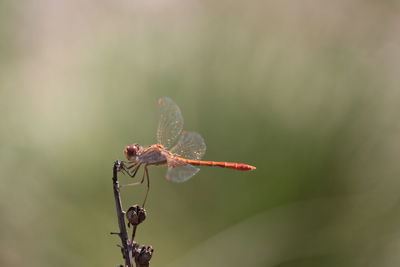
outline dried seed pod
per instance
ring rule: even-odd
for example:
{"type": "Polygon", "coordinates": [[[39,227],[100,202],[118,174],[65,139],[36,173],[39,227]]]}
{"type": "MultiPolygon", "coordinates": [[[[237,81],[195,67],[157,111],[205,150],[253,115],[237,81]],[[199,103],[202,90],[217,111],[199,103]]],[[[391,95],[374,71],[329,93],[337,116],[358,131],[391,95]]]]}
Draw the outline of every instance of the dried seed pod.
{"type": "Polygon", "coordinates": [[[136,261],[137,266],[149,266],[149,261],[151,260],[154,249],[151,247],[153,246],[144,246],[140,248],[139,252],[135,258],[135,263],[136,261]]]}
{"type": "Polygon", "coordinates": [[[130,207],[126,213],[126,216],[128,220],[128,227],[131,223],[131,225],[137,225],[144,221],[147,215],[145,209],[138,206],[138,205],[134,205],[130,207]]]}

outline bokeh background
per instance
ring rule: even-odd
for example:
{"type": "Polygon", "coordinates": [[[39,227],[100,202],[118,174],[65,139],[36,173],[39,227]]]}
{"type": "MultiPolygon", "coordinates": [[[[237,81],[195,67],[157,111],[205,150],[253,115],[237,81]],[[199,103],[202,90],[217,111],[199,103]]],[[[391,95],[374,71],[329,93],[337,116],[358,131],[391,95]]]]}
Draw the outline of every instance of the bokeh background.
{"type": "MultiPolygon", "coordinates": [[[[399,133],[400,4],[396,1],[233,1],[161,0],[147,1],[129,0],[108,1],[0,1],[0,183],[0,266],[116,266],[122,261],[117,237],[108,235],[117,228],[111,181],[113,160],[123,159],[122,147],[135,142],[146,145],[154,143],[159,114],[156,102],[159,97],[169,96],[181,107],[185,120],[185,128],[202,134],[208,146],[205,159],[243,162],[258,166],[255,172],[240,172],[217,168],[205,168],[191,180],[182,184],[170,183],[163,178],[165,168],[151,168],[152,187],[147,208],[149,217],[138,230],[137,242],[155,247],[151,266],[400,266],[400,218],[399,133]]],[[[145,187],[123,189],[124,206],[142,202],[145,187]]],[[[120,177],[123,183],[133,182],[126,177],[120,177]]]]}

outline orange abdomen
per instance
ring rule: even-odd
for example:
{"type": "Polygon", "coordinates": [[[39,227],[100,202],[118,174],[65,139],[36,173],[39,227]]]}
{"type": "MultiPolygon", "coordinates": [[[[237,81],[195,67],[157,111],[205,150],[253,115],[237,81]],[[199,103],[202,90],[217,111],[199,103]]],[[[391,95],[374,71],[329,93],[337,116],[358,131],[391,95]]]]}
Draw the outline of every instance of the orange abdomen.
{"type": "Polygon", "coordinates": [[[256,167],[246,164],[242,163],[224,162],[209,161],[191,160],[183,158],[179,158],[179,160],[186,162],[192,165],[199,166],[216,166],[224,168],[228,168],[238,170],[245,171],[252,170],[256,169],[256,167]]]}

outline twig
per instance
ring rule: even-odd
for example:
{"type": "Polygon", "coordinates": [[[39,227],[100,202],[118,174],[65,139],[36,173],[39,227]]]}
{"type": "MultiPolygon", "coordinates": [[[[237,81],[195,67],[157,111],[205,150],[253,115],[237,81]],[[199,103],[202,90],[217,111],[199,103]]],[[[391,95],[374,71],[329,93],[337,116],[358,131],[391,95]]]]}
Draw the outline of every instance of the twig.
{"type": "Polygon", "coordinates": [[[137,267],[148,267],[151,258],[154,250],[151,246],[140,246],[134,239],[136,231],[138,225],[146,219],[146,211],[142,208],[137,205],[131,206],[126,213],[126,215],[128,222],[128,228],[131,224],[133,226],[132,237],[131,241],[128,238],[128,234],[125,222],[125,213],[122,208],[122,205],[119,188],[118,173],[120,171],[124,168],[123,162],[119,161],[115,161],[113,169],[113,175],[112,179],[113,183],[113,188],[117,215],[120,232],[111,232],[111,234],[115,234],[119,236],[121,240],[122,246],[120,246],[123,257],[125,260],[125,267],[133,267],[133,259],[137,267]]]}
{"type": "Polygon", "coordinates": [[[121,199],[119,191],[118,173],[121,168],[123,163],[120,161],[115,161],[113,168],[113,175],[112,179],[113,183],[113,187],[116,209],[118,219],[118,223],[120,231],[118,234],[121,240],[122,246],[121,251],[125,260],[125,266],[129,267],[133,267],[131,260],[133,256],[133,249],[129,242],[128,237],[125,221],[124,215],[124,211],[122,209],[121,199]]]}

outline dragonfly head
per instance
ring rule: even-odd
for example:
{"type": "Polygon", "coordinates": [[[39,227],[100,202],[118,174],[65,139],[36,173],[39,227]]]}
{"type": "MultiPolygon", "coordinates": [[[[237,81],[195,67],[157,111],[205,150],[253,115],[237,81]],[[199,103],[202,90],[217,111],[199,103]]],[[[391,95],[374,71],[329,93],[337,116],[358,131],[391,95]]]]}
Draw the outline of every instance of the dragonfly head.
{"type": "Polygon", "coordinates": [[[126,146],[124,149],[124,153],[126,157],[129,161],[134,160],[134,159],[137,155],[141,148],[140,148],[139,144],[131,144],[133,145],[126,146]]]}

